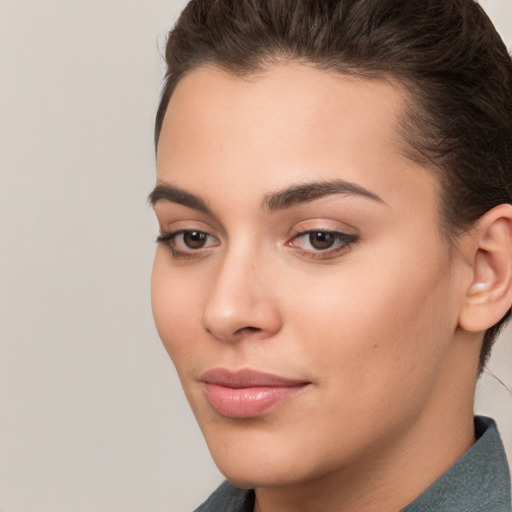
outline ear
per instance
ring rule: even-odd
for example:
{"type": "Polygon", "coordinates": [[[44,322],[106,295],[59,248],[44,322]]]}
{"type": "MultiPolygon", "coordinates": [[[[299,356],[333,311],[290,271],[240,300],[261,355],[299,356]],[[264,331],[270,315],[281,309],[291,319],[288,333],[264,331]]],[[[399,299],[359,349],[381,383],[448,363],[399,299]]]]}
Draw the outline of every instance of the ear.
{"type": "Polygon", "coordinates": [[[458,323],[462,329],[471,332],[482,332],[496,324],[507,312],[510,308],[512,303],[512,204],[502,204],[489,211],[480,218],[477,224],[470,234],[472,242],[469,256],[472,263],[472,280],[466,292],[458,323]]]}

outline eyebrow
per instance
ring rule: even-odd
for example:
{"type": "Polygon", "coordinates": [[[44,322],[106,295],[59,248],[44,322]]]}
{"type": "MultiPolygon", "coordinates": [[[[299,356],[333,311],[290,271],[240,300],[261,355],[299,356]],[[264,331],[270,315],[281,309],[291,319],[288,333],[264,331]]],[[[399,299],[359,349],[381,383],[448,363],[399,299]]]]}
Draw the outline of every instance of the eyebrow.
{"type": "Polygon", "coordinates": [[[200,197],[185,191],[168,183],[159,183],[149,195],[148,198],[149,203],[154,207],[158,203],[163,201],[176,203],[195,210],[199,211],[208,215],[212,215],[212,210],[207,205],[205,201],[200,197]]]}
{"type": "MultiPolygon", "coordinates": [[[[364,197],[385,204],[384,200],[374,193],[363,187],[354,183],[339,179],[338,180],[318,181],[295,185],[265,196],[262,205],[268,212],[272,213],[289,208],[296,205],[313,201],[331,195],[354,195],[364,197]]],[[[165,201],[179,204],[196,210],[209,215],[213,215],[212,211],[207,205],[206,201],[199,196],[190,193],[168,183],[159,183],[149,195],[148,200],[153,207],[160,202],[165,201]]]]}
{"type": "Polygon", "coordinates": [[[302,184],[295,185],[281,191],[267,195],[264,201],[264,205],[269,212],[275,212],[280,210],[289,208],[298,204],[310,202],[331,195],[352,195],[361,196],[385,204],[384,200],[374,193],[363,187],[354,183],[339,179],[338,180],[318,181],[302,184]]]}

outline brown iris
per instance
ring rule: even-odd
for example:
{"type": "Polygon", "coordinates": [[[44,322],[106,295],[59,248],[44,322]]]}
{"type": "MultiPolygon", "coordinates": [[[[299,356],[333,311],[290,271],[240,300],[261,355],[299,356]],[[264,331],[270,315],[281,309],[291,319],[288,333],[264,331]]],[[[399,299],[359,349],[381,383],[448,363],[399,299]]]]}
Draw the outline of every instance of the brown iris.
{"type": "Polygon", "coordinates": [[[207,240],[207,234],[203,232],[197,231],[188,231],[183,233],[183,240],[187,247],[194,249],[198,249],[203,248],[207,240]]]}
{"type": "Polygon", "coordinates": [[[331,232],[320,231],[318,232],[313,232],[309,233],[309,241],[312,247],[318,250],[322,250],[329,249],[334,243],[336,239],[336,234],[331,232]]]}

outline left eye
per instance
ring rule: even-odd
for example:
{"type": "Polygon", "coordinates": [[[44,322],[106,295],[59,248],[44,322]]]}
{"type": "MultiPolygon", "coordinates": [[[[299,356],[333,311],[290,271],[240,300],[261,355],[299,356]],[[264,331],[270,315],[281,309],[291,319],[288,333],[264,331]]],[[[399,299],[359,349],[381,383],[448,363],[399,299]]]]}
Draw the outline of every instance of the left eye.
{"type": "Polygon", "coordinates": [[[357,236],[341,232],[322,230],[311,230],[297,235],[290,243],[291,246],[297,247],[305,251],[317,252],[342,249],[357,241],[357,236]]]}

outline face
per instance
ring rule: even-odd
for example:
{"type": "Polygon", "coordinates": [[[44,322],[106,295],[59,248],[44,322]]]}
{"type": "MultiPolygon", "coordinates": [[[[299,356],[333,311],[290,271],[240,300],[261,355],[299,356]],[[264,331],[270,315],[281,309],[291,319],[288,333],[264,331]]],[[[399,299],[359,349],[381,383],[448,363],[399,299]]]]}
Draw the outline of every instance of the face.
{"type": "Polygon", "coordinates": [[[152,276],[152,303],[157,328],[177,370],[188,399],[218,467],[229,479],[241,486],[290,485],[317,479],[389,454],[415,427],[434,415],[451,372],[449,355],[457,325],[460,283],[456,258],[439,231],[438,185],[433,175],[404,157],[397,129],[405,98],[397,85],[330,74],[302,65],[289,63],[270,66],[263,74],[242,79],[213,68],[196,69],[179,82],[168,107],[158,148],[158,182],[153,198],[161,233],[152,276]]]}

